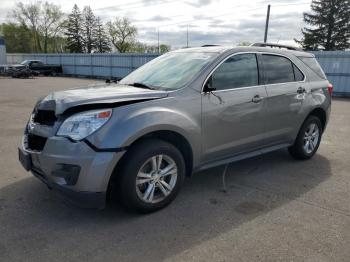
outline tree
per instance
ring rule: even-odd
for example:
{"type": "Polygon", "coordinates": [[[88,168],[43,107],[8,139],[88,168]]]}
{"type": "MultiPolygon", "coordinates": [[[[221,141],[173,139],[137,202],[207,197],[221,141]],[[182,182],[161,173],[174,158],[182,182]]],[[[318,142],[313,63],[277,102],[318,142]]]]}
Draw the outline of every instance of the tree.
{"type": "Polygon", "coordinates": [[[242,41],[238,43],[237,46],[250,46],[251,44],[251,42],[247,41],[242,41]]]}
{"type": "Polygon", "coordinates": [[[107,52],[111,50],[109,43],[109,40],[104,29],[104,25],[101,22],[99,17],[98,16],[96,21],[97,27],[96,42],[96,48],[99,53],[102,53],[107,52]]]}
{"type": "Polygon", "coordinates": [[[127,52],[131,50],[132,47],[136,40],[137,30],[137,28],[131,24],[130,20],[126,18],[115,18],[115,20],[113,21],[109,21],[107,24],[108,32],[111,39],[111,41],[117,50],[121,53],[127,52]]]}
{"type": "Polygon", "coordinates": [[[62,21],[63,17],[63,13],[58,5],[46,2],[43,5],[42,2],[30,3],[25,5],[19,2],[13,12],[14,17],[20,24],[25,25],[31,29],[33,37],[35,44],[35,51],[39,52],[43,52],[47,53],[48,49],[48,43],[50,38],[54,38],[58,32],[61,28],[62,21]]]}
{"type": "Polygon", "coordinates": [[[6,46],[7,52],[12,53],[29,53],[33,51],[33,49],[34,43],[32,39],[32,35],[31,31],[28,27],[24,25],[20,25],[13,23],[3,23],[0,27],[0,33],[4,38],[6,42],[6,46]]]}
{"type": "Polygon", "coordinates": [[[83,40],[85,51],[85,52],[90,53],[95,49],[97,42],[96,40],[97,36],[97,22],[95,17],[89,5],[83,8],[83,40]]]}
{"type": "Polygon", "coordinates": [[[45,2],[42,6],[42,12],[41,22],[39,25],[39,29],[43,36],[44,40],[43,39],[44,45],[44,52],[47,53],[48,49],[48,42],[50,38],[55,37],[61,27],[62,23],[63,13],[60,8],[60,7],[56,5],[51,3],[45,2]]]}
{"type": "Polygon", "coordinates": [[[20,3],[17,3],[16,7],[13,11],[13,16],[21,25],[25,25],[30,28],[31,28],[32,34],[33,39],[35,44],[34,48],[36,52],[40,52],[42,51],[39,34],[39,20],[41,7],[41,3],[31,4],[24,5],[21,1],[20,3]]]}
{"type": "Polygon", "coordinates": [[[344,50],[350,47],[350,0],[312,0],[311,6],[312,12],[310,13],[304,13],[304,21],[312,27],[305,27],[302,30],[303,38],[295,41],[301,44],[305,50],[344,50]]]}
{"type": "Polygon", "coordinates": [[[83,48],[82,27],[82,18],[81,13],[77,5],[75,4],[73,8],[71,13],[69,14],[68,19],[65,26],[66,30],[64,34],[66,35],[67,39],[67,41],[66,46],[71,53],[81,53],[83,52],[83,48]]]}
{"type": "Polygon", "coordinates": [[[159,49],[160,49],[160,53],[162,54],[170,51],[171,49],[172,48],[168,45],[164,44],[160,44],[159,49]]]}

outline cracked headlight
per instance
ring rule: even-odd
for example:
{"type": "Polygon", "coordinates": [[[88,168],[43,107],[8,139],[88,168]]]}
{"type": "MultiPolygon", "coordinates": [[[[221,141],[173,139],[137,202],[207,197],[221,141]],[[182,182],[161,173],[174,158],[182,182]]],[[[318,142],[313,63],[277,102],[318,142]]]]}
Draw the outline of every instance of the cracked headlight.
{"type": "Polygon", "coordinates": [[[71,116],[64,121],[57,132],[57,136],[61,136],[68,137],[74,140],[81,140],[85,138],[93,133],[103,126],[110,118],[112,114],[112,109],[105,109],[99,110],[88,111],[76,114],[71,116]]]}

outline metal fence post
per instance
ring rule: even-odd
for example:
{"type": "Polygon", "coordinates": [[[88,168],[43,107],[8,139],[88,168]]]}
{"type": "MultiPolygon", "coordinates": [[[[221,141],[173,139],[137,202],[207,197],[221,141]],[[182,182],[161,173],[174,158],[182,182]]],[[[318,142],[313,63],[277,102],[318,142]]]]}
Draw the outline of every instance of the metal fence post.
{"type": "Polygon", "coordinates": [[[112,66],[113,68],[113,63],[112,58],[113,60],[113,54],[109,54],[109,59],[110,57],[109,61],[110,71],[110,78],[112,79],[113,74],[113,70],[112,66]]]}
{"type": "Polygon", "coordinates": [[[74,75],[77,76],[76,67],[76,55],[73,56],[74,66],[74,75]]]}

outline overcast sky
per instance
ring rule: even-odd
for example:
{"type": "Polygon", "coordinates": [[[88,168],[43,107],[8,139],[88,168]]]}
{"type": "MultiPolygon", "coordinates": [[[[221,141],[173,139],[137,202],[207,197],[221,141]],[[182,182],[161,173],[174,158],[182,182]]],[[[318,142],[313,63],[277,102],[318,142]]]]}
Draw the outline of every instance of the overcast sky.
{"type": "MultiPolygon", "coordinates": [[[[310,9],[311,0],[236,0],[129,0],[101,0],[97,1],[85,0],[75,1],[81,9],[86,5],[90,5],[96,15],[101,17],[104,22],[117,17],[127,16],[138,29],[138,40],[152,44],[157,44],[157,29],[160,33],[160,42],[176,47],[186,46],[186,32],[189,28],[189,46],[199,46],[205,44],[222,44],[231,45],[243,41],[258,42],[263,40],[267,4],[271,4],[271,14],[268,41],[295,45],[293,39],[301,37],[300,29],[304,26],[302,19],[302,13],[310,9]]],[[[0,22],[4,22],[9,19],[7,14],[15,5],[16,1],[10,0],[0,0],[0,22]]],[[[67,13],[71,11],[74,1],[70,0],[55,0],[54,3],[60,5],[63,11],[67,13]]],[[[24,3],[35,2],[32,0],[23,0],[24,3]]]]}

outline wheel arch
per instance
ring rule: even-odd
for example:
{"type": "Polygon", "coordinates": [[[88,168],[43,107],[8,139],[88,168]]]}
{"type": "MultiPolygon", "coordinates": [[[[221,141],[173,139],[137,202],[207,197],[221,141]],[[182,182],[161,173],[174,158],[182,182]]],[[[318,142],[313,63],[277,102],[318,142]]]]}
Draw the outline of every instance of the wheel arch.
{"type": "MultiPolygon", "coordinates": [[[[134,146],[142,141],[146,139],[157,139],[165,141],[171,144],[177,148],[182,154],[184,158],[186,167],[186,176],[190,176],[192,174],[194,161],[194,155],[192,147],[190,143],[183,135],[178,132],[170,130],[159,130],[155,131],[152,131],[142,135],[133,141],[129,146],[129,148],[134,146]]],[[[118,174],[118,169],[122,166],[124,161],[128,155],[128,150],[118,162],[115,167],[110,180],[111,180],[118,174]]]]}
{"type": "Polygon", "coordinates": [[[326,130],[325,129],[325,128],[327,121],[327,116],[326,112],[323,108],[319,107],[318,107],[314,109],[308,114],[309,115],[305,118],[304,123],[306,120],[306,119],[312,115],[318,117],[320,120],[322,124],[322,131],[326,130]]]}

